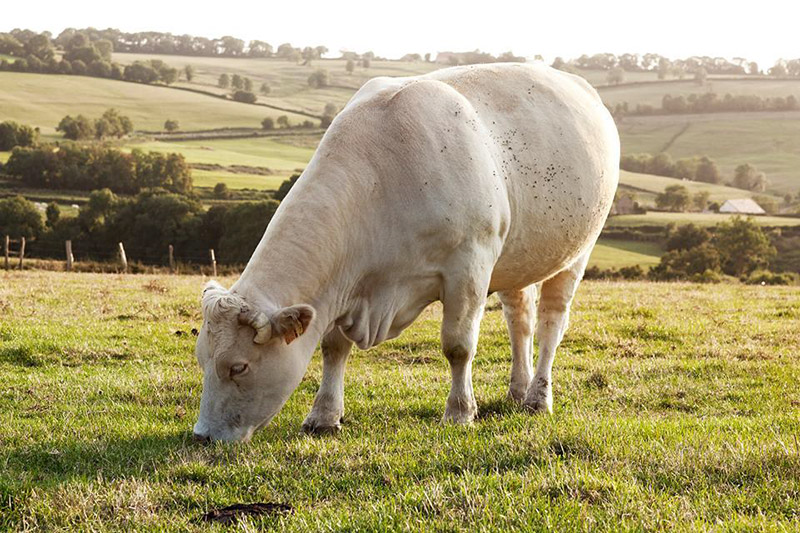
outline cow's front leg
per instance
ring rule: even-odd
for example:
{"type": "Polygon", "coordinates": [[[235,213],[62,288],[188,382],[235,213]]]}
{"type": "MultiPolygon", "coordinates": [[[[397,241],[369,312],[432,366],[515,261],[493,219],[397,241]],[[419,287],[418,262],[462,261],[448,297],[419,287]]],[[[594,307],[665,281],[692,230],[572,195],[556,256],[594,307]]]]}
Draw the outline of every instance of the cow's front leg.
{"type": "Polygon", "coordinates": [[[447,401],[443,421],[464,424],[472,422],[477,414],[477,407],[472,384],[472,364],[477,348],[480,324],[485,304],[489,277],[488,272],[478,272],[459,279],[445,282],[443,302],[443,318],[441,336],[443,353],[450,364],[452,380],[451,388],[447,401]]]}
{"type": "Polygon", "coordinates": [[[342,334],[338,327],[335,328],[323,338],[321,345],[323,360],[323,373],[320,387],[315,398],[313,407],[303,423],[302,427],[305,432],[314,434],[335,433],[340,430],[344,412],[344,377],[347,358],[352,347],[353,343],[342,334]]]}

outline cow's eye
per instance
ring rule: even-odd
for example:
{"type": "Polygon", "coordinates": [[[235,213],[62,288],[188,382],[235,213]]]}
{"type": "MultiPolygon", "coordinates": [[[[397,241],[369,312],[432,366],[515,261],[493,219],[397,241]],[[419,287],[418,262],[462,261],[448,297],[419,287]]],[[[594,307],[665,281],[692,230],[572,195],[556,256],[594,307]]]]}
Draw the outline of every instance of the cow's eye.
{"type": "Polygon", "coordinates": [[[230,367],[230,377],[232,377],[244,374],[249,368],[246,363],[238,363],[240,364],[235,364],[230,367]]]}

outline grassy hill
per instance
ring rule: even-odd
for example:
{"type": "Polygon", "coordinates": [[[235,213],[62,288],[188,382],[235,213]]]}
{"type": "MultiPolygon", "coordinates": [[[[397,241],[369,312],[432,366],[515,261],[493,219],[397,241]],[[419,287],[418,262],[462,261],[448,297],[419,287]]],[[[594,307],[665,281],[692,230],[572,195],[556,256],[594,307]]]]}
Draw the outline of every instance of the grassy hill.
{"type": "Polygon", "coordinates": [[[448,366],[440,349],[441,306],[433,305],[400,337],[368,351],[355,350],[348,363],[345,394],[346,415],[341,434],[320,439],[300,434],[300,424],[311,406],[321,378],[321,357],[317,351],[304,379],[279,415],[247,444],[198,445],[190,437],[200,401],[202,374],[193,355],[194,338],[189,332],[202,324],[198,298],[206,280],[200,276],[104,275],[10,271],[0,284],[0,371],[4,380],[0,402],[0,529],[12,531],[224,531],[226,526],[204,526],[199,517],[212,509],[242,502],[278,502],[292,506],[292,514],[248,518],[234,529],[298,532],[343,530],[482,531],[796,531],[800,470],[796,439],[800,429],[800,338],[797,334],[800,290],[796,287],[595,282],[584,282],[578,291],[565,339],[554,361],[554,416],[534,416],[506,401],[511,351],[501,309],[491,306],[483,320],[473,375],[480,417],[468,428],[440,423],[450,383],[448,366]]]}
{"type": "Polygon", "coordinates": [[[0,72],[0,121],[9,119],[41,128],[44,134],[53,134],[61,118],[68,114],[82,114],[92,117],[98,117],[108,108],[113,107],[130,117],[138,130],[162,130],[165,119],[177,119],[184,130],[192,130],[228,127],[259,127],[262,119],[269,116],[289,115],[290,122],[299,123],[308,118],[258,106],[223,100],[170,88],[88,77],[4,72],[0,72]]]}
{"type": "Polygon", "coordinates": [[[320,115],[327,103],[332,103],[341,108],[361,85],[369,79],[378,76],[407,76],[420,74],[441,68],[439,64],[421,62],[372,61],[369,69],[357,66],[352,74],[346,73],[346,61],[338,59],[322,59],[313,61],[310,65],[303,65],[281,59],[241,59],[135,54],[114,54],[114,60],[122,64],[128,64],[138,60],[161,59],[171,66],[181,69],[191,64],[196,74],[190,84],[184,79],[176,85],[195,88],[223,94],[230,91],[216,87],[221,74],[238,74],[252,79],[257,94],[262,83],[267,83],[272,90],[268,96],[259,95],[259,102],[301,110],[320,115]],[[308,87],[308,76],[318,69],[328,70],[331,87],[316,89],[308,87]]]}
{"type": "Polygon", "coordinates": [[[638,265],[644,268],[658,264],[664,252],[657,243],[606,239],[600,238],[597,243],[590,257],[589,266],[596,266],[602,269],[618,268],[628,266],[638,265]]]}
{"type": "MultiPolygon", "coordinates": [[[[734,215],[711,213],[707,214],[699,213],[648,212],[647,214],[635,215],[621,215],[609,217],[606,224],[607,227],[632,227],[646,225],[660,225],[664,226],[671,223],[682,225],[692,223],[699,226],[711,226],[731,219],[734,215]]],[[[761,226],[800,226],[800,217],[757,216],[752,219],[761,226]]]]}
{"type": "Polygon", "coordinates": [[[800,189],[800,112],[787,113],[755,113],[645,117],[626,117],[619,127],[624,153],[656,153],[664,151],[677,158],[706,155],[718,162],[727,179],[732,179],[735,167],[744,163],[750,163],[766,173],[771,182],[769,189],[777,193],[797,193],[800,189]]]}
{"type": "MultiPolygon", "coordinates": [[[[729,199],[750,198],[762,193],[756,193],[722,185],[718,185],[647,174],[636,173],[620,170],[620,189],[631,193],[640,204],[654,206],[656,194],[663,192],[667,186],[681,185],[687,188],[692,195],[702,191],[708,191],[710,194],[709,201],[721,203],[729,199]]],[[[776,201],[781,200],[776,197],[776,201]]]]}

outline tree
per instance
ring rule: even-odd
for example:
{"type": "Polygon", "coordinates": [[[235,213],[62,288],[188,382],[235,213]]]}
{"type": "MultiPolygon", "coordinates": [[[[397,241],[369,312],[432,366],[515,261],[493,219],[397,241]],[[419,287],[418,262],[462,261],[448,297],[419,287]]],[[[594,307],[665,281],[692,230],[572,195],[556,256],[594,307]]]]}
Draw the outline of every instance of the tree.
{"type": "Polygon", "coordinates": [[[703,67],[698,67],[694,73],[694,80],[697,85],[704,85],[707,80],[708,74],[707,70],[703,67]]]}
{"type": "Polygon", "coordinates": [[[164,125],[164,129],[169,132],[173,132],[178,130],[180,126],[179,127],[179,122],[176,120],[169,119],[165,121],[164,125]]]}
{"type": "Polygon", "coordinates": [[[675,249],[662,256],[659,264],[651,268],[648,277],[655,281],[668,281],[689,278],[693,276],[700,276],[710,272],[719,272],[721,260],[719,252],[708,243],[704,243],[688,249],[675,249]]]}
{"type": "Polygon", "coordinates": [[[371,64],[371,57],[370,57],[365,54],[362,59],[361,63],[362,67],[366,69],[370,68],[371,64]]]}
{"type": "Polygon", "coordinates": [[[243,77],[237,74],[234,74],[231,79],[231,84],[232,88],[237,89],[243,89],[244,87],[244,82],[243,77]]]}
{"type": "Polygon", "coordinates": [[[289,125],[290,126],[288,117],[286,115],[282,115],[277,118],[277,124],[279,128],[289,128],[289,125]]]}
{"type": "Polygon", "coordinates": [[[64,138],[72,140],[82,140],[94,137],[95,133],[95,127],[87,117],[80,115],[74,118],[68,115],[62,119],[55,130],[64,133],[64,138]]]}
{"type": "Polygon", "coordinates": [[[665,247],[667,251],[678,250],[687,250],[701,245],[711,240],[711,234],[708,230],[691,223],[679,226],[676,230],[671,232],[667,240],[665,247]]]}
{"type": "Polygon", "coordinates": [[[259,202],[249,202],[239,203],[227,210],[224,216],[224,230],[219,242],[219,255],[227,262],[244,264],[249,260],[262,237],[268,224],[275,212],[279,204],[273,200],[259,202]]]}
{"type": "Polygon", "coordinates": [[[252,104],[257,101],[257,97],[254,93],[243,90],[236,90],[232,96],[233,100],[240,102],[252,104]]]}
{"type": "Polygon", "coordinates": [[[0,199],[0,235],[8,235],[14,238],[24,237],[28,239],[36,238],[43,230],[43,225],[41,216],[35,205],[21,196],[12,197],[0,199]]]}
{"type": "Polygon", "coordinates": [[[46,226],[49,228],[54,228],[58,222],[60,218],[60,209],[57,203],[51,201],[47,206],[45,211],[46,219],[46,226]]]}
{"type": "Polygon", "coordinates": [[[354,72],[355,68],[355,63],[353,59],[348,59],[346,65],[346,71],[348,74],[352,74],[354,72]]]}
{"type": "Polygon", "coordinates": [[[102,139],[108,137],[112,137],[121,138],[133,131],[133,122],[126,116],[122,115],[115,109],[111,108],[104,112],[100,119],[95,120],[95,138],[102,139]]]}
{"type": "Polygon", "coordinates": [[[263,82],[260,88],[260,91],[262,95],[269,95],[271,91],[271,87],[265,82],[264,84],[263,82]]]}
{"type": "Polygon", "coordinates": [[[725,273],[736,276],[746,275],[759,268],[766,267],[777,252],[763,231],[752,218],[743,218],[736,216],[729,221],[717,224],[713,244],[719,252],[722,260],[722,268],[725,273]]]}
{"type": "Polygon", "coordinates": [[[758,75],[759,73],[759,68],[757,63],[755,62],[750,62],[748,67],[749,73],[749,74],[754,75],[758,75]]]}
{"type": "Polygon", "coordinates": [[[12,121],[0,122],[0,151],[9,151],[18,146],[24,147],[34,145],[38,138],[38,131],[29,126],[19,124],[12,121]]]}
{"type": "Polygon", "coordinates": [[[230,193],[226,183],[222,182],[218,182],[214,187],[213,192],[215,198],[220,199],[227,199],[230,197],[230,193]]]}
{"type": "Polygon", "coordinates": [[[687,188],[681,185],[672,185],[667,187],[666,187],[664,192],[657,194],[655,201],[657,208],[675,212],[682,212],[687,209],[690,201],[690,196],[687,188]]]}
{"type": "Polygon", "coordinates": [[[219,78],[218,83],[218,87],[225,89],[229,88],[230,86],[230,78],[227,73],[223,73],[219,78]]]}
{"type": "Polygon", "coordinates": [[[733,186],[745,190],[762,192],[767,189],[768,181],[764,172],[759,172],[754,165],[748,163],[737,166],[734,172],[733,186]]]}
{"type": "Polygon", "coordinates": [[[262,120],[261,125],[262,129],[267,130],[273,130],[275,125],[273,119],[270,117],[266,117],[266,118],[262,120]]]}
{"type": "Polygon", "coordinates": [[[702,156],[698,162],[696,168],[695,179],[700,182],[719,184],[722,180],[722,176],[715,162],[706,156],[702,156]]]}
{"type": "Polygon", "coordinates": [[[308,77],[308,85],[313,88],[320,88],[327,87],[329,83],[329,75],[327,69],[318,69],[308,77]]]}
{"type": "Polygon", "coordinates": [[[184,68],[184,74],[186,78],[187,82],[192,82],[194,78],[194,69],[192,65],[186,65],[184,68]]]}
{"type": "Polygon", "coordinates": [[[113,43],[106,39],[101,39],[94,42],[93,44],[96,50],[102,59],[107,61],[111,61],[112,57],[113,49],[113,43]]]}
{"type": "Polygon", "coordinates": [[[301,174],[294,174],[288,179],[283,181],[276,192],[272,195],[276,200],[281,201],[286,197],[291,189],[299,178],[301,174]]]}
{"type": "Polygon", "coordinates": [[[705,190],[695,193],[692,197],[692,202],[695,208],[699,211],[705,211],[709,205],[710,191],[705,190]]]}
{"type": "Polygon", "coordinates": [[[424,54],[424,60],[426,63],[431,61],[431,53],[429,52],[424,54]]]}
{"type": "Polygon", "coordinates": [[[615,67],[608,71],[607,80],[609,84],[617,85],[623,82],[625,78],[625,71],[620,67],[615,67]]]}
{"type": "Polygon", "coordinates": [[[243,78],[243,89],[248,92],[252,92],[253,90],[253,84],[252,80],[248,77],[243,78]]]}

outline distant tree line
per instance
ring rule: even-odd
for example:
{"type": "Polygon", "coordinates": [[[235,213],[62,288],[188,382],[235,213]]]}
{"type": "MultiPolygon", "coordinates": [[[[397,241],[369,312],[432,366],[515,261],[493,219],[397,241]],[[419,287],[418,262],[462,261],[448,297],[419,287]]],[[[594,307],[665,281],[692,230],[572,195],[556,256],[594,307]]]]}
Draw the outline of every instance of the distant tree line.
{"type": "Polygon", "coordinates": [[[63,143],[58,145],[46,144],[37,147],[15,148],[0,172],[18,181],[26,187],[56,190],[92,190],[106,188],[119,194],[135,194],[145,189],[162,188],[173,193],[188,194],[192,189],[192,179],[190,169],[182,154],[145,153],[137,148],[127,153],[115,148],[96,145],[80,145],[73,143],[63,143]]]}
{"type": "Polygon", "coordinates": [[[3,59],[0,63],[0,71],[6,71],[53,74],[80,75],[129,81],[149,84],[156,83],[172,84],[179,78],[179,71],[160,60],[137,61],[124,67],[111,61],[114,44],[106,39],[90,40],[86,33],[72,33],[70,38],[63,41],[59,46],[65,52],[60,60],[56,60],[54,43],[50,39],[49,32],[37,34],[28,30],[15,30],[10,33],[0,34],[0,53],[17,57],[14,61],[3,59]]]}
{"type": "Polygon", "coordinates": [[[771,97],[763,98],[757,95],[736,95],[726,94],[721,100],[716,93],[705,93],[701,94],[691,94],[685,97],[682,95],[674,97],[668,94],[662,98],[662,104],[660,108],[645,104],[638,104],[633,108],[626,102],[620,102],[608,108],[617,119],[625,116],[675,114],[692,114],[726,112],[794,111],[800,109],[800,105],[796,96],[792,95],[785,97],[771,97]]]}

